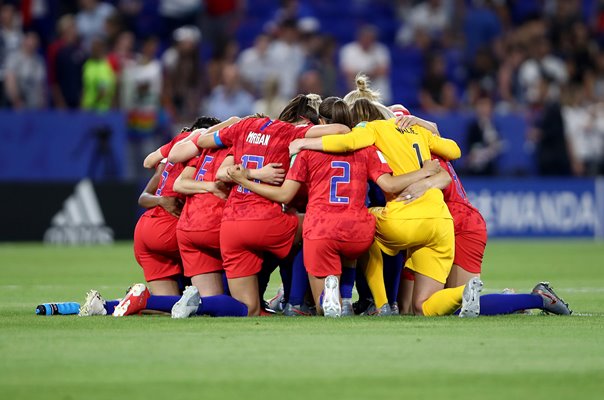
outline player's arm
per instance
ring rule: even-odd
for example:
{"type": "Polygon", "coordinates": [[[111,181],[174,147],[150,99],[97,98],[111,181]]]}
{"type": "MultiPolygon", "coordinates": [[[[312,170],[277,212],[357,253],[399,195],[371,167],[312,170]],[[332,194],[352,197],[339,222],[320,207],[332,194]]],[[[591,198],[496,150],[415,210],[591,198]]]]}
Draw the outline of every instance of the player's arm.
{"type": "Polygon", "coordinates": [[[305,135],[306,138],[316,138],[325,136],[330,135],[336,135],[349,133],[351,131],[349,127],[342,124],[335,123],[333,124],[319,125],[315,125],[308,130],[305,135]]]}
{"type": "Polygon", "coordinates": [[[273,186],[261,184],[250,180],[247,178],[248,172],[240,165],[230,166],[228,170],[228,174],[233,181],[239,184],[243,187],[261,196],[278,203],[288,204],[294,197],[302,184],[298,181],[287,179],[282,186],[273,186]]]}
{"type": "Polygon", "coordinates": [[[218,148],[225,147],[221,141],[219,131],[224,128],[228,127],[237,123],[241,121],[241,118],[237,117],[230,117],[230,118],[220,123],[209,128],[206,133],[200,136],[197,140],[197,146],[200,148],[218,148]]]}
{"type": "Polygon", "coordinates": [[[200,148],[215,148],[224,147],[221,142],[218,133],[220,129],[225,128],[242,120],[238,117],[230,117],[230,118],[207,129],[195,129],[188,138],[176,144],[172,149],[168,157],[168,161],[175,163],[176,162],[184,162],[200,154],[200,148]]]}
{"type": "Polygon", "coordinates": [[[144,190],[139,197],[138,204],[142,207],[148,209],[160,206],[175,217],[179,217],[182,207],[182,205],[179,199],[175,197],[167,197],[155,195],[161,178],[161,175],[166,165],[162,163],[156,170],[156,172],[148,182],[144,190]]]}
{"type": "Polygon", "coordinates": [[[404,130],[414,125],[418,125],[428,130],[435,135],[440,136],[437,124],[433,122],[425,120],[416,116],[410,115],[403,115],[396,118],[396,124],[398,125],[399,129],[404,130]]]}
{"type": "Polygon", "coordinates": [[[150,169],[156,167],[158,164],[164,157],[161,152],[161,148],[160,150],[159,148],[154,151],[149,154],[148,154],[143,163],[144,168],[150,169]]]}
{"type": "Polygon", "coordinates": [[[174,191],[182,194],[189,195],[204,193],[211,193],[222,199],[226,199],[228,196],[228,192],[225,185],[221,182],[214,182],[198,181],[194,179],[196,168],[191,166],[187,166],[175,181],[174,186],[174,191]]]}
{"type": "Polygon", "coordinates": [[[452,179],[448,172],[443,169],[439,173],[414,183],[410,185],[406,188],[397,196],[396,201],[403,201],[407,204],[422,196],[425,192],[432,188],[444,189],[451,183],[452,179]]]}
{"type": "Polygon", "coordinates": [[[438,174],[442,169],[439,162],[436,160],[425,160],[421,169],[405,174],[394,176],[390,174],[383,174],[377,178],[376,182],[383,191],[389,193],[399,193],[409,186],[419,181],[421,181],[438,174]]]}
{"type": "MultiPolygon", "coordinates": [[[[283,169],[281,163],[269,163],[269,164],[259,169],[246,169],[247,173],[247,178],[253,180],[259,180],[266,183],[274,185],[279,185],[285,180],[285,169],[283,169]]],[[[226,183],[230,183],[233,182],[228,174],[228,168],[234,165],[234,157],[230,155],[225,158],[225,159],[219,168],[216,175],[216,179],[226,183]]]]}
{"type": "Polygon", "coordinates": [[[290,145],[290,156],[298,153],[303,150],[312,150],[339,153],[357,150],[371,146],[375,141],[375,134],[372,127],[358,126],[348,133],[339,135],[329,135],[318,138],[307,138],[294,140],[290,145]]]}
{"type": "Polygon", "coordinates": [[[459,147],[455,141],[430,134],[428,142],[431,153],[442,157],[447,160],[455,160],[461,157],[461,151],[459,147]]]}

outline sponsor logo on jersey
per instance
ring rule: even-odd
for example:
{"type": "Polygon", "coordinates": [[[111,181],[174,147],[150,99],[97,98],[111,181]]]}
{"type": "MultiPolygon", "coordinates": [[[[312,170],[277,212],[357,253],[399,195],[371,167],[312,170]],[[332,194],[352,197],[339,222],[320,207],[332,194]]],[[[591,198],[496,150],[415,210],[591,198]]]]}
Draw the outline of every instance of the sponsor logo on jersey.
{"type": "Polygon", "coordinates": [[[114,242],[114,233],[112,229],[106,225],[92,182],[88,179],[84,179],[77,184],[73,194],[64,201],[62,209],[54,216],[51,222],[51,226],[46,231],[44,235],[44,242],[50,244],[64,244],[68,245],[89,244],[110,244],[114,242]]]}

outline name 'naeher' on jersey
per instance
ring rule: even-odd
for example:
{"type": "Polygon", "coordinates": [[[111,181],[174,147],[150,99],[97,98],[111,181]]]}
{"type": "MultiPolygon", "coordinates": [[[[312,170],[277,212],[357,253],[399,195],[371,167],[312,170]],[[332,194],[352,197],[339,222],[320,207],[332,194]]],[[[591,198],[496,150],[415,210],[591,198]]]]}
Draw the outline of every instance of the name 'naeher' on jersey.
{"type": "Polygon", "coordinates": [[[303,229],[303,235],[305,239],[332,239],[342,241],[360,241],[367,237],[373,237],[375,230],[375,218],[368,211],[365,205],[368,179],[374,181],[380,176],[392,172],[385,159],[374,146],[350,153],[333,154],[311,151],[303,151],[297,155],[286,178],[307,184],[309,199],[303,229]]]}
{"type": "MultiPolygon", "coordinates": [[[[198,193],[193,195],[187,196],[185,205],[184,206],[176,228],[185,231],[219,230],[223,212],[226,200],[220,198],[211,193],[198,193]]],[[[186,167],[196,167],[194,178],[197,181],[212,182],[216,181],[216,176],[219,168],[226,157],[229,153],[229,149],[223,148],[221,149],[204,149],[199,157],[190,160],[186,167]]]]}
{"type": "MultiPolygon", "coordinates": [[[[214,136],[217,144],[231,148],[231,153],[234,157],[235,164],[240,164],[249,169],[259,169],[271,163],[281,163],[286,172],[289,168],[289,143],[298,138],[303,138],[312,125],[296,126],[286,122],[264,118],[255,118],[249,117],[229,127],[216,132],[214,136]]],[[[223,221],[236,220],[265,220],[275,218],[282,214],[282,206],[237,185],[231,191],[223,215],[223,221]]]]}

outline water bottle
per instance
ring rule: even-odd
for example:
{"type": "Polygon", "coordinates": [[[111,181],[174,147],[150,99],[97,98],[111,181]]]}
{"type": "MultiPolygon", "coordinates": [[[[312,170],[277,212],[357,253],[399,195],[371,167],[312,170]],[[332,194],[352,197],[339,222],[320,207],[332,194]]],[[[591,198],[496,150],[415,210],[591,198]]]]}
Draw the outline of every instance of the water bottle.
{"type": "Polygon", "coordinates": [[[46,315],[48,316],[53,315],[71,315],[79,313],[80,304],[75,302],[65,302],[61,303],[46,303],[36,306],[36,315],[46,315]]]}

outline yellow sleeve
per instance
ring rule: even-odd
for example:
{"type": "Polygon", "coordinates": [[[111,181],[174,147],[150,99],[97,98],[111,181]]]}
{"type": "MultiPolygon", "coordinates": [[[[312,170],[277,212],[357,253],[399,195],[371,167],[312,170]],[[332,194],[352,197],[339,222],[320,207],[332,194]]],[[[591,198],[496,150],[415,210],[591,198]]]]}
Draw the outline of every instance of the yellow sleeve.
{"type": "Polygon", "coordinates": [[[354,151],[368,147],[375,143],[375,130],[364,122],[359,124],[349,133],[341,135],[333,135],[323,136],[322,139],[323,151],[337,153],[354,151]]]}
{"type": "Polygon", "coordinates": [[[413,130],[419,130],[421,133],[427,140],[429,147],[431,153],[442,157],[448,160],[455,160],[461,157],[461,151],[459,147],[456,142],[450,139],[447,139],[434,135],[428,130],[422,127],[415,125],[413,130]]]}

